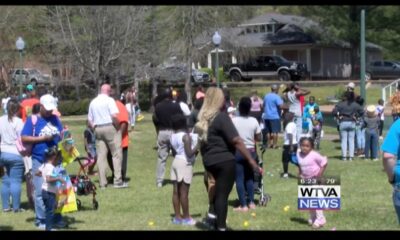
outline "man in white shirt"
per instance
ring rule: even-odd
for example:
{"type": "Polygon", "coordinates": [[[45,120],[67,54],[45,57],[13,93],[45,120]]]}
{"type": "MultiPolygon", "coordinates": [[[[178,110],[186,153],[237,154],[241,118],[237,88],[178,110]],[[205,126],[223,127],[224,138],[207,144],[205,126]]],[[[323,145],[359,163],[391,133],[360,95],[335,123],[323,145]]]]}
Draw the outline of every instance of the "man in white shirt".
{"type": "Polygon", "coordinates": [[[107,186],[106,170],[108,165],[107,158],[108,149],[111,151],[114,168],[114,188],[122,188],[127,186],[123,184],[121,173],[122,161],[122,156],[120,156],[118,149],[121,146],[117,146],[114,140],[119,128],[117,116],[119,112],[116,104],[113,98],[110,97],[111,87],[109,84],[103,84],[97,97],[92,100],[89,106],[88,117],[88,121],[95,130],[98,161],[100,188],[103,189],[107,186]]]}

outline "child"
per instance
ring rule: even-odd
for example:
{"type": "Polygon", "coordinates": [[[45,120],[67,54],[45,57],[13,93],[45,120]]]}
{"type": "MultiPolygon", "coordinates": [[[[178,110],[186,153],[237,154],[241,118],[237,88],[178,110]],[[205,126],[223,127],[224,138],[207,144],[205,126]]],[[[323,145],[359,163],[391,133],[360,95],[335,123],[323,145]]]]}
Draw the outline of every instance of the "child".
{"type": "Polygon", "coordinates": [[[293,112],[289,112],[285,114],[284,121],[284,130],[285,128],[284,137],[284,142],[282,155],[283,171],[282,178],[288,178],[288,168],[289,162],[291,158],[292,153],[296,152],[297,150],[297,130],[296,125],[294,121],[294,114],[293,112]]]}
{"type": "Polygon", "coordinates": [[[192,226],[196,224],[196,221],[189,215],[189,197],[188,199],[190,185],[192,180],[193,172],[193,166],[195,158],[195,155],[198,149],[195,139],[191,139],[196,136],[191,136],[188,132],[186,120],[186,117],[181,114],[172,115],[172,127],[174,132],[171,136],[170,142],[176,153],[176,154],[171,167],[171,179],[173,182],[173,195],[172,199],[175,215],[172,221],[173,224],[191,225],[192,226]],[[183,215],[181,215],[180,209],[182,206],[183,215]]]}
{"type": "Polygon", "coordinates": [[[55,167],[58,165],[57,160],[57,146],[50,148],[45,151],[46,158],[46,162],[39,168],[37,175],[41,175],[43,179],[42,190],[42,196],[45,207],[46,213],[46,224],[45,228],[47,232],[53,230],[53,225],[56,221],[55,220],[56,216],[54,212],[56,208],[56,194],[58,193],[57,182],[62,182],[60,183],[65,184],[64,178],[54,174],[55,167]]]}
{"type": "MultiPolygon", "coordinates": [[[[317,152],[313,150],[314,146],[313,138],[300,138],[300,150],[297,154],[298,164],[299,166],[300,178],[306,179],[315,178],[320,178],[323,174],[327,166],[327,158],[322,156],[317,152]]],[[[323,214],[323,210],[310,210],[310,218],[307,222],[314,228],[319,228],[325,226],[326,220],[323,214]]]]}
{"type": "Polygon", "coordinates": [[[94,175],[94,168],[95,164],[97,161],[96,147],[95,142],[95,136],[94,131],[88,121],[87,123],[87,127],[84,132],[84,138],[85,150],[87,153],[88,158],[90,159],[89,162],[85,162],[84,165],[84,166],[88,166],[88,174],[90,175],[94,175]]]}
{"type": "Polygon", "coordinates": [[[320,111],[319,106],[315,106],[314,109],[314,114],[313,114],[311,119],[312,121],[312,137],[314,140],[316,147],[317,150],[321,149],[320,148],[320,140],[322,136],[322,132],[323,117],[321,112],[320,111]]]}
{"type": "MultiPolygon", "coordinates": [[[[356,138],[356,142],[357,148],[356,155],[359,157],[364,157],[365,147],[366,142],[365,135],[365,126],[363,123],[364,114],[362,115],[357,115],[355,116],[356,124],[356,134],[355,132],[356,138]]],[[[364,100],[361,96],[357,96],[355,101],[362,107],[364,107],[364,100]]]]}
{"type": "Polygon", "coordinates": [[[376,107],[378,115],[379,120],[380,118],[379,131],[379,139],[382,140],[383,140],[382,131],[383,133],[384,121],[384,103],[383,99],[379,99],[378,101],[378,105],[376,107]]]}
{"type": "Polygon", "coordinates": [[[367,116],[364,117],[365,135],[365,150],[364,154],[366,159],[370,157],[374,161],[378,161],[377,154],[378,156],[378,136],[380,119],[377,117],[376,112],[376,107],[373,105],[369,105],[367,108],[367,116]],[[371,154],[370,156],[370,152],[371,150],[371,154]]]}

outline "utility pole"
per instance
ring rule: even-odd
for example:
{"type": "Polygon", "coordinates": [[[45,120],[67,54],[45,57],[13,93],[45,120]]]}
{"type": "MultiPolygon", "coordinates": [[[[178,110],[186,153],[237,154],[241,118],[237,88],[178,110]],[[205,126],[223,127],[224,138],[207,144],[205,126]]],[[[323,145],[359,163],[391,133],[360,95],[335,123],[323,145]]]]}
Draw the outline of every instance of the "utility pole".
{"type": "Polygon", "coordinates": [[[364,100],[366,103],[366,92],[365,73],[366,62],[365,60],[366,56],[365,49],[365,9],[362,9],[361,12],[361,33],[360,40],[361,38],[360,47],[360,66],[361,64],[360,73],[360,90],[361,96],[364,100]]]}

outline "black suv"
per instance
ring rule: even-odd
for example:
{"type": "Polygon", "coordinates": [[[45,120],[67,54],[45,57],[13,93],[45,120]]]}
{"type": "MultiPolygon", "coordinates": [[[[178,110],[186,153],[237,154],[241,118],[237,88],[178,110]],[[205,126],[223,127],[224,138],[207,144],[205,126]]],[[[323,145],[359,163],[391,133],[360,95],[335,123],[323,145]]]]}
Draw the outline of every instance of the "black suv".
{"type": "Polygon", "coordinates": [[[282,81],[297,80],[304,79],[308,73],[306,64],[298,63],[286,60],[283,56],[274,55],[276,56],[259,56],[255,58],[251,59],[245,63],[237,64],[228,64],[223,67],[224,73],[230,77],[231,81],[238,81],[242,80],[247,81],[251,81],[253,77],[262,77],[277,78],[282,81]]]}

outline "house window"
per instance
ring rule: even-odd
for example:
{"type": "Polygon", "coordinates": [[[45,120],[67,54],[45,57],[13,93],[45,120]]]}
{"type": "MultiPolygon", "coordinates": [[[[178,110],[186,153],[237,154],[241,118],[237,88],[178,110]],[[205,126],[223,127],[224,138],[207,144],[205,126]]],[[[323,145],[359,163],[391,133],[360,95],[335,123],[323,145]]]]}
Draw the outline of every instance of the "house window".
{"type": "Polygon", "coordinates": [[[319,73],[321,69],[321,50],[319,49],[311,49],[311,70],[313,74],[319,74],[319,73]]]}
{"type": "Polygon", "coordinates": [[[259,29],[259,26],[254,26],[253,29],[253,33],[258,33],[259,29]]]}
{"type": "Polygon", "coordinates": [[[269,33],[273,33],[273,25],[271,24],[267,24],[267,32],[269,33]]]}
{"type": "Polygon", "coordinates": [[[260,28],[260,32],[264,33],[265,31],[266,33],[266,25],[261,25],[260,28]]]}

